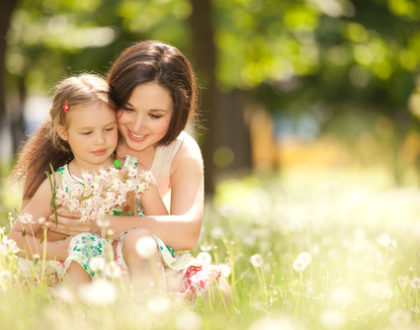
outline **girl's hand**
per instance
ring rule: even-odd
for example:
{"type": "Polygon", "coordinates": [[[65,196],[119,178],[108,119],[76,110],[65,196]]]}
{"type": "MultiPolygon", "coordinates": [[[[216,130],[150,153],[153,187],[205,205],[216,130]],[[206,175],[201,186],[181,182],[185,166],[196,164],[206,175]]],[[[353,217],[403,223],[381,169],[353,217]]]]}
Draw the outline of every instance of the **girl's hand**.
{"type": "Polygon", "coordinates": [[[96,228],[95,223],[92,221],[80,222],[80,215],[76,213],[69,212],[62,208],[57,210],[57,224],[53,213],[44,224],[51,231],[69,236],[73,236],[85,232],[95,232],[96,228]]]}

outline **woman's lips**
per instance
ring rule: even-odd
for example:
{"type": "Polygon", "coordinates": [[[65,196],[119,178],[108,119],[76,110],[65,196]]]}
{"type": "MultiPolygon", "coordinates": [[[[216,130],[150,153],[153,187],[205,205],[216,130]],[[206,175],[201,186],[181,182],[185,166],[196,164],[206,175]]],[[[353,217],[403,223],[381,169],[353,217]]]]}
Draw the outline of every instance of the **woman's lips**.
{"type": "Polygon", "coordinates": [[[128,130],[128,135],[130,138],[132,140],[136,142],[142,142],[146,139],[147,135],[139,135],[135,134],[130,130],[128,130]]]}

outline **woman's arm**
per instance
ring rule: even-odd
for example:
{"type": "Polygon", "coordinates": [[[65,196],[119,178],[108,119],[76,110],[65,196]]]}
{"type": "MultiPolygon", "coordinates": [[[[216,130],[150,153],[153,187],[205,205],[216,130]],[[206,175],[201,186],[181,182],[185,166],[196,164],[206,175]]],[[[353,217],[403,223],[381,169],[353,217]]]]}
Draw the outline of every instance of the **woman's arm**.
{"type": "Polygon", "coordinates": [[[168,245],[177,250],[189,250],[195,247],[200,235],[204,198],[204,186],[203,163],[201,153],[199,147],[193,138],[188,136],[184,141],[173,160],[171,168],[170,180],[171,190],[171,206],[170,215],[148,216],[141,217],[113,216],[106,216],[106,220],[110,221],[110,227],[113,231],[116,238],[124,231],[133,227],[139,227],[147,229],[164,241],[168,245]]]}
{"type": "MultiPolygon", "coordinates": [[[[147,229],[160,238],[167,244],[176,250],[189,250],[195,247],[200,235],[202,215],[203,211],[204,189],[203,163],[200,150],[195,140],[188,136],[184,141],[173,160],[171,168],[170,182],[171,188],[171,206],[170,215],[148,216],[139,217],[135,216],[114,216],[108,215],[104,217],[113,233],[114,238],[118,238],[120,234],[129,229],[135,227],[139,227],[147,229]]],[[[58,226],[49,222],[52,229],[68,235],[73,235],[81,232],[79,228],[75,225],[74,219],[69,215],[62,214],[58,218],[58,226]]],[[[100,230],[94,222],[84,225],[90,228],[82,228],[85,231],[100,233],[100,230]]]]}

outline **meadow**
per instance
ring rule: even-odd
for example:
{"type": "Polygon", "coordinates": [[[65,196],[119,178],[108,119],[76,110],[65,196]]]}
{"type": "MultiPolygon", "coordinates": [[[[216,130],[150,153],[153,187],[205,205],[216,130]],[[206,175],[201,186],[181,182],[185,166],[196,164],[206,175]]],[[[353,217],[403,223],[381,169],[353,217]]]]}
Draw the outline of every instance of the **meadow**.
{"type": "Polygon", "coordinates": [[[381,168],[338,169],[322,170],[302,168],[295,168],[277,173],[226,179],[219,183],[214,201],[207,204],[200,241],[193,254],[222,266],[223,272],[233,292],[227,307],[216,290],[211,290],[210,298],[198,297],[195,302],[187,302],[178,296],[132,294],[132,290],[118,279],[96,281],[79,293],[60,288],[48,287],[43,279],[37,280],[23,279],[18,271],[13,243],[7,237],[10,226],[7,214],[19,206],[19,190],[3,180],[0,209],[2,216],[0,255],[0,327],[4,329],[192,329],[415,329],[420,328],[420,220],[420,191],[414,184],[395,188],[389,175],[381,168]]]}

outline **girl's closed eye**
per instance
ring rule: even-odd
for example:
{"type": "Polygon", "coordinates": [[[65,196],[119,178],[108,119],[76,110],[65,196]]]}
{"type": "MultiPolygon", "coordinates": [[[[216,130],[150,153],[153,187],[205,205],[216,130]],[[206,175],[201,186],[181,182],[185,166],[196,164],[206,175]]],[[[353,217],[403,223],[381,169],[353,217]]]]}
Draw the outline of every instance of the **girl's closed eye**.
{"type": "Polygon", "coordinates": [[[112,131],[115,129],[115,126],[111,126],[113,127],[109,127],[105,129],[105,131],[109,131],[107,132],[112,131]]]}
{"type": "Polygon", "coordinates": [[[161,115],[154,114],[150,114],[150,117],[154,119],[158,119],[162,117],[161,115]]]}
{"type": "Polygon", "coordinates": [[[81,132],[82,135],[87,135],[91,134],[92,131],[84,131],[86,132],[81,132]]]}

